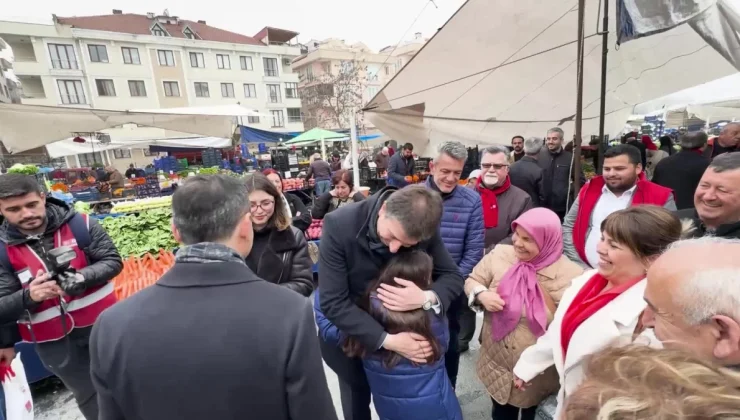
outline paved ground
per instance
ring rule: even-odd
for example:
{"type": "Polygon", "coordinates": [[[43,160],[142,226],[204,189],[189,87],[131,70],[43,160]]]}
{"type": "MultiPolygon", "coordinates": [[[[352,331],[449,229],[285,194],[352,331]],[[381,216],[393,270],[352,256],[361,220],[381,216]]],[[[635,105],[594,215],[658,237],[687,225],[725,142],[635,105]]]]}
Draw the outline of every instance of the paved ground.
{"type": "MultiPolygon", "coordinates": [[[[457,395],[460,402],[465,420],[479,420],[490,419],[491,407],[490,397],[480,383],[475,373],[475,363],[479,353],[475,348],[462,355],[459,373],[457,395]]],[[[44,382],[34,388],[35,416],[36,420],[84,420],[77,408],[72,396],[56,378],[44,382]]],[[[327,367],[325,367],[327,377],[339,418],[342,419],[337,379],[335,374],[327,367]]],[[[482,319],[478,317],[478,329],[482,319]]],[[[477,346],[477,334],[473,341],[477,346]]]]}

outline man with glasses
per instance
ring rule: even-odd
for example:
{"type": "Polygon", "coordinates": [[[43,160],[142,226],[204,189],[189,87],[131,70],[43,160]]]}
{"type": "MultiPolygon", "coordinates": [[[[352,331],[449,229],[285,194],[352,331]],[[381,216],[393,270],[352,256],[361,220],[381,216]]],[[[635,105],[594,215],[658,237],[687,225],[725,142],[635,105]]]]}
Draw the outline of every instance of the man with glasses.
{"type": "Polygon", "coordinates": [[[509,176],[508,152],[504,147],[496,146],[486,147],[482,152],[481,163],[481,174],[477,181],[476,190],[480,193],[483,207],[485,234],[485,249],[489,250],[497,244],[511,236],[511,223],[523,213],[533,207],[531,197],[524,191],[512,185],[509,176]]]}
{"type": "MultiPolygon", "coordinates": [[[[571,181],[575,179],[576,174],[572,172],[571,168],[573,157],[572,152],[566,151],[563,144],[564,134],[563,130],[557,126],[548,130],[546,140],[546,147],[540,153],[537,160],[541,168],[545,169],[545,195],[547,199],[545,206],[554,212],[563,220],[570,203],[572,203],[573,193],[571,181]]],[[[580,185],[585,185],[585,178],[582,170],[578,175],[580,178],[580,185]]]]}

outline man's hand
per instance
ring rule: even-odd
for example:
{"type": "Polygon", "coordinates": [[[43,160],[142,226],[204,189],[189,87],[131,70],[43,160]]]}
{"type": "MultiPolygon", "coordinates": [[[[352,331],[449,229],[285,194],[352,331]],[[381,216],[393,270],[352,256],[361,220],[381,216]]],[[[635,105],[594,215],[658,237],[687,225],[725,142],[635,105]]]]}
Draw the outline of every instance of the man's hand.
{"type": "Polygon", "coordinates": [[[9,366],[14,358],[15,356],[15,351],[13,347],[9,348],[3,349],[0,349],[0,364],[8,365],[9,366]]]}
{"type": "Polygon", "coordinates": [[[39,270],[36,277],[31,282],[29,285],[30,296],[33,301],[39,303],[49,299],[61,296],[63,292],[56,282],[51,280],[49,274],[39,270]]]}
{"type": "Polygon", "coordinates": [[[485,309],[486,311],[491,312],[496,312],[500,311],[505,307],[505,303],[496,291],[488,290],[480,293],[475,297],[485,309]]]}
{"type": "Polygon", "coordinates": [[[432,353],[431,344],[422,336],[415,333],[403,332],[405,333],[393,334],[388,334],[383,345],[384,349],[394,352],[415,363],[419,364],[423,364],[427,363],[427,359],[432,353]]]}
{"type": "Polygon", "coordinates": [[[425,293],[413,282],[399,278],[393,278],[401,287],[396,287],[385,284],[381,284],[377,291],[378,297],[386,308],[393,311],[402,312],[410,311],[422,308],[427,298],[425,293]]]}

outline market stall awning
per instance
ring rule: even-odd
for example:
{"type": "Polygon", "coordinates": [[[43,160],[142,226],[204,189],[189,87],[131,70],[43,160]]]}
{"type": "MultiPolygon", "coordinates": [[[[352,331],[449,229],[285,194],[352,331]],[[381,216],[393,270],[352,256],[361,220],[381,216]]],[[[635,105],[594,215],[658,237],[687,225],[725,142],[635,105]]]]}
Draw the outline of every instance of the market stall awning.
{"type": "Polygon", "coordinates": [[[314,128],[303,133],[284,143],[285,145],[289,145],[307,143],[323,140],[330,140],[347,138],[347,135],[319,128],[314,128]]]}
{"type": "Polygon", "coordinates": [[[0,140],[11,153],[18,152],[38,147],[69,138],[73,133],[86,132],[95,132],[127,124],[135,124],[139,126],[159,128],[203,136],[230,138],[234,131],[234,116],[219,110],[210,110],[199,108],[200,112],[211,112],[215,114],[205,114],[195,113],[189,108],[150,110],[146,112],[138,112],[44,106],[9,104],[0,104],[0,140]]]}
{"type": "MultiPolygon", "coordinates": [[[[432,145],[445,140],[459,140],[469,145],[484,144],[508,144],[513,135],[544,136],[548,128],[559,126],[572,139],[576,107],[577,2],[573,0],[468,0],[446,24],[382,90],[365,108],[365,114],[376,127],[393,138],[411,142],[422,149],[430,141],[432,145]]],[[[629,41],[616,48],[616,5],[627,1],[610,1],[606,106],[606,132],[614,136],[622,130],[635,105],[738,72],[717,44],[736,46],[738,25],[737,1],[701,0],[704,8],[686,23],[660,33],[629,41]]],[[[586,0],[584,57],[583,131],[585,135],[598,133],[601,78],[602,45],[600,7],[605,0],[586,0]]],[[[658,20],[678,7],[675,0],[630,0],[630,4],[643,5],[645,13],[658,20]]]]}
{"type": "Polygon", "coordinates": [[[86,143],[80,143],[74,142],[72,138],[67,139],[46,145],[47,152],[51,158],[55,158],[108,150],[127,148],[144,148],[155,147],[178,148],[194,149],[195,148],[223,148],[231,146],[231,140],[227,138],[209,137],[190,137],[186,138],[149,139],[118,142],[113,142],[106,144],[101,143],[97,140],[93,139],[86,139],[86,143]]]}

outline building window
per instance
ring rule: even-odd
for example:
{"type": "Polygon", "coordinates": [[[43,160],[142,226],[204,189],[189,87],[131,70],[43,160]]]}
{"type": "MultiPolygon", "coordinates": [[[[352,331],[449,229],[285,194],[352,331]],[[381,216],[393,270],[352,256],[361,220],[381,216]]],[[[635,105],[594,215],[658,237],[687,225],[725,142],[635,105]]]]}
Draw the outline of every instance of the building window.
{"type": "Polygon", "coordinates": [[[249,71],[253,70],[253,66],[252,57],[246,56],[240,56],[240,62],[242,71],[243,70],[249,70],[249,71]]]}
{"type": "Polygon", "coordinates": [[[265,76],[274,77],[278,77],[278,63],[276,58],[263,58],[265,76]]]}
{"type": "Polygon", "coordinates": [[[228,97],[230,98],[235,97],[234,88],[233,83],[221,83],[221,89],[222,97],[228,97]]]}
{"type": "Polygon", "coordinates": [[[117,159],[131,158],[131,150],[129,149],[115,149],[113,150],[114,154],[114,157],[117,159]]]}
{"type": "Polygon", "coordinates": [[[165,81],[163,83],[165,96],[168,97],[179,97],[180,95],[179,86],[178,82],[171,82],[165,81]]]}
{"type": "Polygon", "coordinates": [[[377,95],[378,89],[377,87],[368,87],[368,94],[370,98],[371,99],[377,95]]]}
{"type": "MultiPolygon", "coordinates": [[[[313,81],[314,80],[313,71],[312,65],[309,65],[306,69],[306,81],[309,82],[313,81]]],[[[329,71],[326,71],[324,72],[331,75],[331,72],[329,68],[329,71]]]]}
{"type": "Polygon", "coordinates": [[[147,148],[143,149],[143,154],[145,157],[158,156],[158,152],[152,152],[148,146],[147,148]]]}
{"type": "Polygon", "coordinates": [[[290,66],[291,64],[291,59],[289,58],[283,58],[282,62],[283,64],[283,66],[290,66]]]}
{"type": "Polygon", "coordinates": [[[74,48],[72,45],[62,44],[48,44],[49,51],[53,69],[79,69],[78,63],[76,59],[74,48]]]}
{"type": "Polygon", "coordinates": [[[183,32],[186,38],[191,39],[198,39],[194,32],[193,32],[188,28],[186,28],[183,32]]]}
{"type": "Polygon", "coordinates": [[[191,67],[196,68],[205,68],[204,56],[203,53],[190,52],[190,59],[191,67]]]}
{"type": "Polygon", "coordinates": [[[272,127],[284,127],[284,120],[283,111],[281,110],[273,110],[269,112],[271,112],[272,120],[272,127]]]}
{"type": "Polygon", "coordinates": [[[301,113],[301,109],[299,108],[288,108],[287,111],[288,123],[300,123],[302,120],[301,113]]]}
{"type": "Polygon", "coordinates": [[[88,48],[91,62],[106,63],[110,62],[109,61],[106,46],[102,45],[88,45],[88,48]]]}
{"type": "Polygon", "coordinates": [[[158,59],[160,66],[170,66],[174,67],[175,65],[174,53],[170,50],[158,50],[158,59]]]}
{"type": "Polygon", "coordinates": [[[280,85],[272,84],[268,84],[267,87],[268,99],[270,103],[279,103],[281,102],[281,98],[280,85]]]}
{"type": "Polygon", "coordinates": [[[114,83],[112,79],[96,79],[95,82],[97,90],[98,96],[116,96],[114,83]]]}
{"type": "Polygon", "coordinates": [[[122,52],[124,64],[131,64],[140,65],[141,63],[139,53],[137,48],[121,47],[122,52]]]}
{"type": "Polygon", "coordinates": [[[196,97],[210,97],[209,89],[208,84],[207,82],[196,82],[194,83],[195,89],[195,93],[196,97]]]}
{"type": "Polygon", "coordinates": [[[156,23],[152,28],[151,33],[152,31],[152,35],[156,36],[160,36],[164,37],[169,36],[167,32],[160,26],[156,23]]]}
{"type": "Polygon", "coordinates": [[[260,117],[258,116],[248,116],[248,123],[251,124],[259,124],[260,122],[260,117]]]}
{"type": "Polygon", "coordinates": [[[86,104],[86,101],[82,83],[80,80],[58,80],[57,82],[61,98],[62,104],[86,104]]]}
{"type": "Polygon", "coordinates": [[[217,54],[216,59],[217,57],[217,67],[220,69],[230,69],[230,59],[229,55],[217,54]]]}
{"type": "Polygon", "coordinates": [[[385,66],[385,75],[390,75],[390,70],[389,66],[385,66]]]}
{"type": "Polygon", "coordinates": [[[256,92],[256,86],[253,84],[244,84],[244,94],[246,98],[255,98],[257,97],[256,92]]]}
{"type": "Polygon", "coordinates": [[[288,98],[298,98],[298,84],[296,83],[286,83],[285,93],[285,97],[288,98]]]}
{"type": "Polygon", "coordinates": [[[128,83],[131,97],[146,97],[146,90],[144,81],[134,80],[130,80],[128,83]]]}
{"type": "Polygon", "coordinates": [[[79,160],[80,166],[83,167],[91,167],[97,164],[104,164],[103,156],[102,156],[101,152],[96,152],[92,153],[86,153],[77,155],[79,160]]]}

